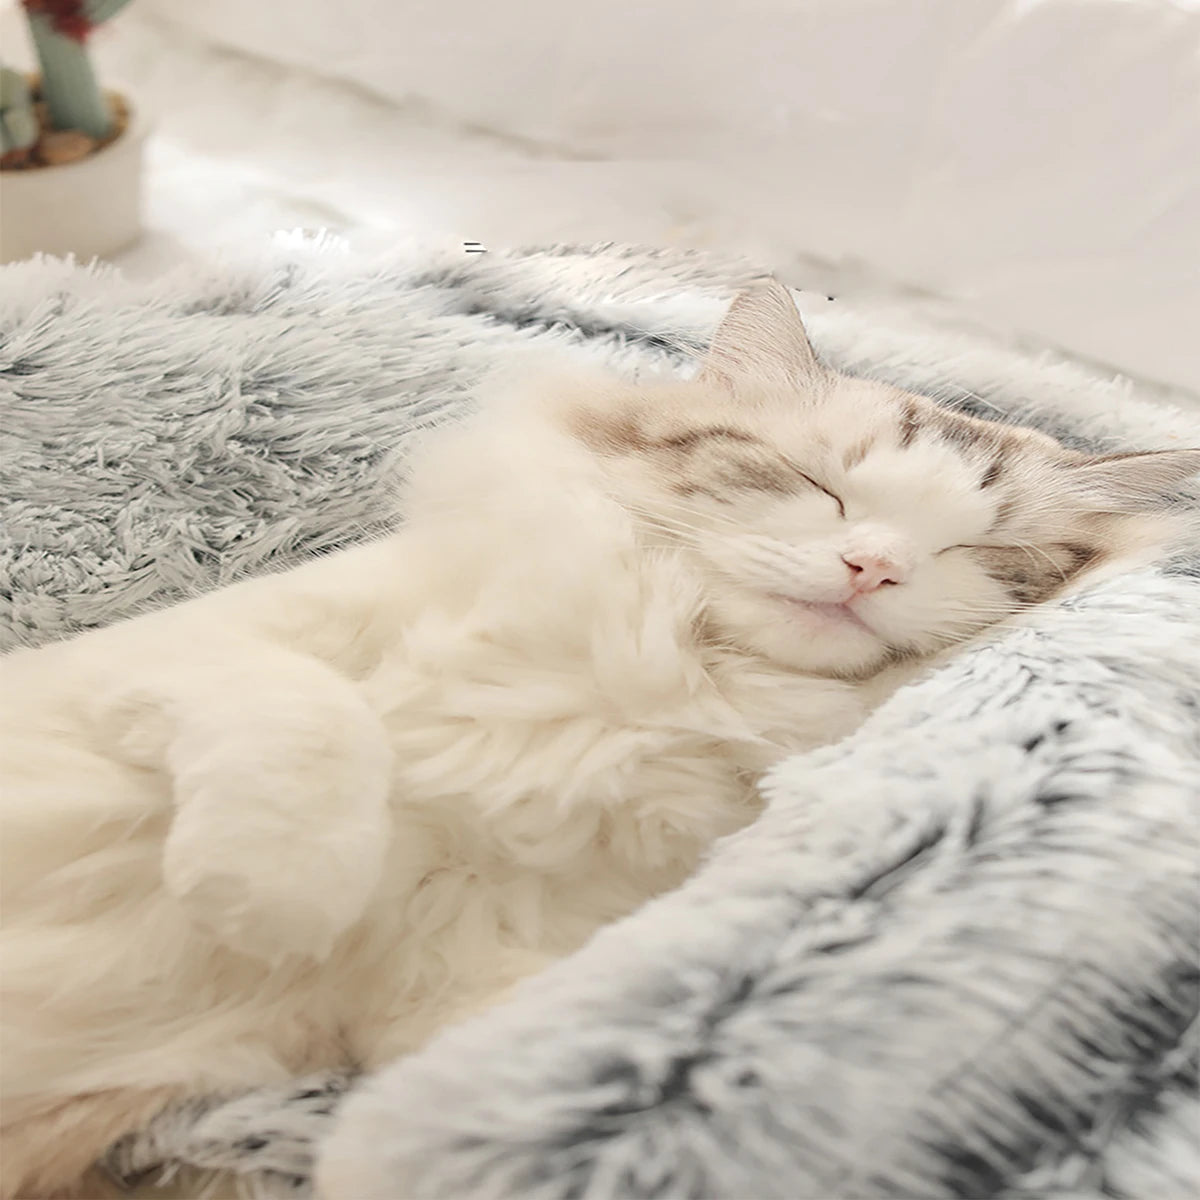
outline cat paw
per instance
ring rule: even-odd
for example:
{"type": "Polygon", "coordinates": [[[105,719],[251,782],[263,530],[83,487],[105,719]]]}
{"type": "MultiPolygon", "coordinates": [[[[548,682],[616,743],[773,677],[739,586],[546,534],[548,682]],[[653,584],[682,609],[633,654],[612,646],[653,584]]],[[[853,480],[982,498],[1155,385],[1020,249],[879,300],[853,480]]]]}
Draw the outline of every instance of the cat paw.
{"type": "Polygon", "coordinates": [[[388,803],[391,754],[378,721],[346,721],[342,713],[342,722],[323,722],[306,738],[293,728],[283,737],[269,726],[232,731],[207,744],[181,746],[175,765],[176,814],[164,848],[164,884],[186,909],[194,922],[223,944],[253,957],[273,962],[296,954],[321,960],[329,954],[336,939],[361,918],[380,879],[392,831],[388,803]]]}

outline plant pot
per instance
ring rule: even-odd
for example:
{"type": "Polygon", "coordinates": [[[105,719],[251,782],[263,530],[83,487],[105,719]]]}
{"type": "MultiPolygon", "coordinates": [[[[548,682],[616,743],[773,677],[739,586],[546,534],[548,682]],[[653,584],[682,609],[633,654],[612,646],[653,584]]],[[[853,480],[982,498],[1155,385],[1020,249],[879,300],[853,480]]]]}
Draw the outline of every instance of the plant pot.
{"type": "Polygon", "coordinates": [[[86,157],[67,164],[0,171],[0,263],[24,259],[38,252],[62,256],[73,254],[82,260],[109,256],[134,242],[141,233],[141,192],[144,144],[148,128],[141,111],[130,104],[128,124],[121,135],[86,157]]]}

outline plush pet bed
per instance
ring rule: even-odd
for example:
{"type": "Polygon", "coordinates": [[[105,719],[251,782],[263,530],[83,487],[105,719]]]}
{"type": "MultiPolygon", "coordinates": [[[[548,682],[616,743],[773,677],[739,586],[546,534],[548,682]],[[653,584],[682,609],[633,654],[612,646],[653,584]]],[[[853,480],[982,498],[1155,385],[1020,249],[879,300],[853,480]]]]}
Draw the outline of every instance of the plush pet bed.
{"type": "MultiPolygon", "coordinates": [[[[118,1156],[125,1167],[182,1161],[254,1173],[268,1186],[307,1172],[312,1151],[361,1164],[371,1191],[337,1200],[624,1200],[628,1198],[1107,1197],[1143,1200],[1191,1195],[1200,1179],[1195,1035],[1200,992],[1200,547],[1169,562],[1104,583],[994,636],[895,698],[846,743],[785,762],[763,784],[771,805],[756,825],[724,842],[694,880],[602,934],[491,1012],[443,1034],[422,1052],[363,1082],[322,1079],[175,1110],[118,1156]]],[[[712,328],[740,272],[713,260],[611,248],[463,256],[410,250],[367,265],[330,245],[310,242],[145,286],[51,261],[0,271],[0,635],[5,646],[43,643],[383,530],[413,433],[469,405],[468,390],[494,366],[553,353],[605,360],[626,371],[685,365],[712,328]]],[[[815,345],[828,361],[1098,449],[1200,444],[1200,420],[1157,407],[1130,386],[944,333],[881,327],[822,297],[803,302],[815,345]]]]}

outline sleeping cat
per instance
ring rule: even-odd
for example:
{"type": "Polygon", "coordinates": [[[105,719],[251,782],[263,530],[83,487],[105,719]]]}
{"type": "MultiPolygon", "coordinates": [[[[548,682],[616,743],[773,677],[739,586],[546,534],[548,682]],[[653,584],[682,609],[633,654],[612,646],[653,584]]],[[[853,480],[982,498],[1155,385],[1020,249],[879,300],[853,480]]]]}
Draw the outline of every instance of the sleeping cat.
{"type": "Polygon", "coordinates": [[[838,376],[816,362],[788,292],[767,284],[735,300],[696,379],[642,383],[580,378],[498,398],[467,423],[432,436],[407,488],[405,528],[386,539],[2,661],[2,772],[2,1197],[44,1195],[77,1186],[106,1147],[179,1098],[273,1084],[316,1069],[378,1066],[406,1052],[689,874],[710,845],[757,814],[756,776],[784,755],[841,737],[922,662],[1100,568],[1157,546],[1167,532],[1161,497],[1200,467],[1200,450],[1089,458],[1034,432],[959,416],[890,386],[838,376]]]}

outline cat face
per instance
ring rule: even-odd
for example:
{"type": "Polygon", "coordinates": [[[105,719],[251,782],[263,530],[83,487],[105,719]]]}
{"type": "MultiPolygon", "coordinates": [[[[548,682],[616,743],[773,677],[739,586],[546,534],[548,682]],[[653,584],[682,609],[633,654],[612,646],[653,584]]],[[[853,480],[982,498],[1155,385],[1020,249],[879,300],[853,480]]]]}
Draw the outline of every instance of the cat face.
{"type": "Polygon", "coordinates": [[[1075,453],[1037,432],[956,415],[921,397],[878,383],[838,375],[817,364],[789,293],[775,285],[739,297],[716,335],[708,360],[693,383],[639,389],[580,407],[572,414],[572,430],[604,464],[613,492],[653,542],[683,554],[704,583],[706,635],[803,671],[860,678],[901,657],[929,654],[1058,592],[1074,578],[1151,538],[1156,522],[1145,513],[1200,466],[1200,449],[1097,458],[1075,453]]]}

